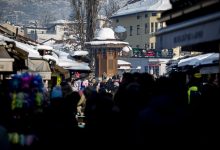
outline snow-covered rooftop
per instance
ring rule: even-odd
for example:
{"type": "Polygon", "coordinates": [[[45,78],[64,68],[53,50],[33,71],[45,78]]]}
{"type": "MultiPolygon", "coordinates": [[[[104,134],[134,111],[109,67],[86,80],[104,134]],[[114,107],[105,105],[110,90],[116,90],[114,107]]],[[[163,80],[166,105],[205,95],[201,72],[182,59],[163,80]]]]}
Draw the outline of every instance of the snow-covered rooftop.
{"type": "Polygon", "coordinates": [[[74,23],[74,21],[72,21],[61,19],[62,20],[57,20],[49,23],[53,24],[63,24],[70,23],[74,23]]]}
{"type": "Polygon", "coordinates": [[[117,69],[122,70],[131,69],[131,67],[129,66],[121,66],[117,69]]]}
{"type": "Polygon", "coordinates": [[[118,65],[131,65],[131,63],[123,60],[119,60],[117,61],[118,65]]]}
{"type": "Polygon", "coordinates": [[[114,40],[116,39],[115,36],[114,31],[110,28],[101,28],[96,35],[94,39],[97,40],[111,40],[109,39],[114,40]]]}
{"type": "Polygon", "coordinates": [[[122,33],[127,31],[126,30],[125,27],[121,26],[117,26],[114,31],[118,33],[122,33]]]}
{"type": "Polygon", "coordinates": [[[38,51],[34,49],[34,46],[33,46],[19,42],[15,41],[16,45],[16,47],[17,47],[29,53],[28,56],[30,58],[42,58],[42,55],[41,57],[38,51]]]}
{"type": "Polygon", "coordinates": [[[83,56],[88,55],[88,51],[87,51],[77,50],[79,51],[74,51],[69,54],[72,56],[83,56]]]}
{"type": "MultiPolygon", "coordinates": [[[[90,70],[90,68],[88,65],[88,63],[83,62],[79,62],[75,60],[70,55],[70,54],[65,52],[56,50],[51,47],[53,51],[54,52],[52,56],[50,55],[48,55],[40,56],[39,52],[35,49],[36,47],[31,45],[25,44],[14,40],[6,37],[2,35],[0,35],[0,42],[2,43],[6,41],[14,42],[16,46],[17,47],[29,53],[28,56],[30,58],[40,58],[48,60],[51,59],[55,61],[56,61],[57,65],[58,65],[64,68],[65,69],[82,70],[90,70]]],[[[43,45],[37,45],[44,49],[47,48],[49,48],[49,46],[43,45]]]]}
{"type": "Polygon", "coordinates": [[[95,45],[101,45],[114,44],[116,45],[121,44],[128,45],[129,43],[128,42],[116,41],[93,41],[89,42],[86,42],[86,44],[95,45]]]}
{"type": "Polygon", "coordinates": [[[17,47],[29,53],[28,56],[28,57],[33,58],[41,58],[41,57],[37,50],[34,49],[34,46],[22,43],[9,38],[2,35],[0,35],[0,41],[5,41],[14,42],[16,46],[17,47]]]}
{"type": "Polygon", "coordinates": [[[54,50],[54,52],[56,52],[59,56],[59,60],[58,65],[64,68],[64,69],[75,70],[90,70],[90,67],[87,65],[89,65],[88,63],[75,61],[74,58],[73,58],[69,55],[70,54],[62,51],[54,50]]]}
{"type": "Polygon", "coordinates": [[[2,35],[0,35],[0,41],[4,41],[13,42],[15,41],[11,39],[2,35]]]}
{"type": "Polygon", "coordinates": [[[97,34],[94,39],[94,41],[89,42],[85,42],[85,44],[96,45],[106,45],[111,44],[115,45],[113,44],[117,45],[122,44],[127,45],[130,43],[126,42],[118,41],[116,40],[114,31],[110,28],[102,28],[97,34]]]}
{"type": "Polygon", "coordinates": [[[127,52],[127,53],[133,49],[129,46],[124,46],[126,47],[123,47],[122,51],[127,52]]]}
{"type": "Polygon", "coordinates": [[[171,5],[169,0],[142,0],[140,1],[139,1],[135,3],[129,4],[126,6],[120,9],[114,14],[113,15],[112,17],[116,17],[126,15],[137,13],[149,11],[160,11],[167,10],[172,8],[172,5],[171,5]]]}
{"type": "Polygon", "coordinates": [[[53,54],[53,56],[49,55],[45,55],[43,56],[42,57],[42,58],[49,61],[50,60],[52,60],[56,62],[56,65],[59,61],[58,57],[54,56],[53,54]]]}
{"type": "Polygon", "coordinates": [[[39,50],[51,50],[52,52],[53,48],[53,47],[46,45],[37,45],[36,49],[37,48],[39,50]]]}

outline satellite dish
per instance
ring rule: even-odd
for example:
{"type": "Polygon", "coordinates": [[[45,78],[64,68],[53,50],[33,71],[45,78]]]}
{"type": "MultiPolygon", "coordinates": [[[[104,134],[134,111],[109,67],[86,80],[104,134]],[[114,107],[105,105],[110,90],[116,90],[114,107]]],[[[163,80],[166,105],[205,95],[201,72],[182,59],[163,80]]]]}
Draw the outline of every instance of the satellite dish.
{"type": "Polygon", "coordinates": [[[124,40],[127,38],[127,31],[125,27],[121,26],[117,26],[114,31],[115,31],[115,33],[119,39],[123,41],[124,40]]]}

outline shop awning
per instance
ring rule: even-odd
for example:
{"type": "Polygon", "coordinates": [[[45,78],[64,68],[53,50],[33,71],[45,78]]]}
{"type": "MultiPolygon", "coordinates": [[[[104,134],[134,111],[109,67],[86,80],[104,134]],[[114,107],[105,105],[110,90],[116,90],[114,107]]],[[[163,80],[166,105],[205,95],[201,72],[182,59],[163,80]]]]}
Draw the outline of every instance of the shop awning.
{"type": "Polygon", "coordinates": [[[45,81],[46,80],[50,80],[51,78],[51,72],[48,62],[44,60],[40,59],[28,59],[28,66],[27,64],[29,71],[39,73],[45,81]]]}
{"type": "Polygon", "coordinates": [[[0,72],[6,72],[13,71],[13,65],[14,59],[10,57],[10,56],[4,47],[5,46],[1,46],[0,44],[0,72]]]}
{"type": "Polygon", "coordinates": [[[132,68],[129,66],[121,66],[117,69],[122,70],[128,70],[132,68]]]}
{"type": "Polygon", "coordinates": [[[191,66],[195,67],[198,66],[205,65],[209,65],[216,64],[219,60],[219,54],[217,53],[206,53],[208,54],[197,55],[199,56],[190,57],[185,59],[181,59],[178,63],[178,67],[191,66]]]}
{"type": "Polygon", "coordinates": [[[161,49],[168,48],[166,49],[174,48],[178,46],[186,46],[199,44],[201,43],[213,41],[220,40],[220,26],[219,28],[220,22],[220,12],[216,13],[205,16],[190,20],[185,21],[178,24],[172,25],[167,27],[160,30],[156,33],[156,40],[157,38],[156,45],[156,49],[161,49]]]}
{"type": "Polygon", "coordinates": [[[56,71],[52,73],[54,74],[55,73],[57,72],[63,75],[65,79],[66,79],[70,78],[70,74],[69,70],[64,69],[64,68],[57,65],[54,66],[54,71],[56,71]]]}

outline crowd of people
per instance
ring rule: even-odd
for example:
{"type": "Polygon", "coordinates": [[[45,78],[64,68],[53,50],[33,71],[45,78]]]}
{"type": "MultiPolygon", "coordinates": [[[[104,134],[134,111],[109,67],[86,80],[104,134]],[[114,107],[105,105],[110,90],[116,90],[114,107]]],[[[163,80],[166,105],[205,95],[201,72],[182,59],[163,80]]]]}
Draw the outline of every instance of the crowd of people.
{"type": "Polygon", "coordinates": [[[82,81],[72,81],[65,80],[59,85],[55,85],[48,91],[43,85],[41,77],[37,75],[24,74],[15,76],[10,80],[3,80],[0,86],[0,149],[3,150],[31,149],[36,150],[47,148],[65,149],[84,148],[88,146],[92,149],[101,148],[123,148],[128,147],[137,149],[148,148],[152,149],[163,148],[201,148],[205,146],[214,146],[217,142],[219,122],[217,118],[219,113],[218,105],[219,97],[219,85],[215,78],[211,76],[205,78],[199,74],[194,74],[186,84],[185,74],[176,72],[167,77],[162,76],[156,79],[151,75],[147,73],[124,73],[121,80],[113,78],[98,81],[94,79],[90,80],[86,79],[82,81]],[[84,127],[79,126],[79,121],[77,115],[84,115],[83,123],[85,123],[84,127]]]}

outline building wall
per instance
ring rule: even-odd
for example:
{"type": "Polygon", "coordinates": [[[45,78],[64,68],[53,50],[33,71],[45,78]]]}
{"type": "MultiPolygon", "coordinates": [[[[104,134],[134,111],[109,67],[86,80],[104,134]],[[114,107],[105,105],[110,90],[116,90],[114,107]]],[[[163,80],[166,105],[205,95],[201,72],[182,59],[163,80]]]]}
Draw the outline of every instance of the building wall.
{"type": "Polygon", "coordinates": [[[112,18],[113,24],[112,22],[113,28],[114,28],[120,25],[125,27],[127,31],[127,38],[123,41],[129,42],[129,43],[132,48],[138,48],[143,49],[147,48],[148,49],[150,45],[150,43],[153,43],[155,46],[155,37],[154,32],[156,31],[155,26],[156,25],[158,29],[162,26],[160,24],[158,21],[159,17],[160,19],[161,12],[142,12],[137,14],[137,13],[129,15],[121,16],[112,18]],[[130,28],[132,25],[132,33],[129,31],[131,30],[130,28]]]}
{"type": "Polygon", "coordinates": [[[64,26],[60,25],[56,25],[58,26],[55,26],[55,32],[53,33],[48,33],[47,29],[45,28],[46,29],[42,28],[36,28],[35,30],[35,27],[31,28],[30,27],[26,28],[25,29],[25,34],[32,39],[35,40],[35,38],[38,38],[36,39],[38,42],[42,42],[47,40],[51,38],[58,40],[63,40],[64,34],[64,26]],[[36,31],[37,35],[35,33],[36,31]]]}

